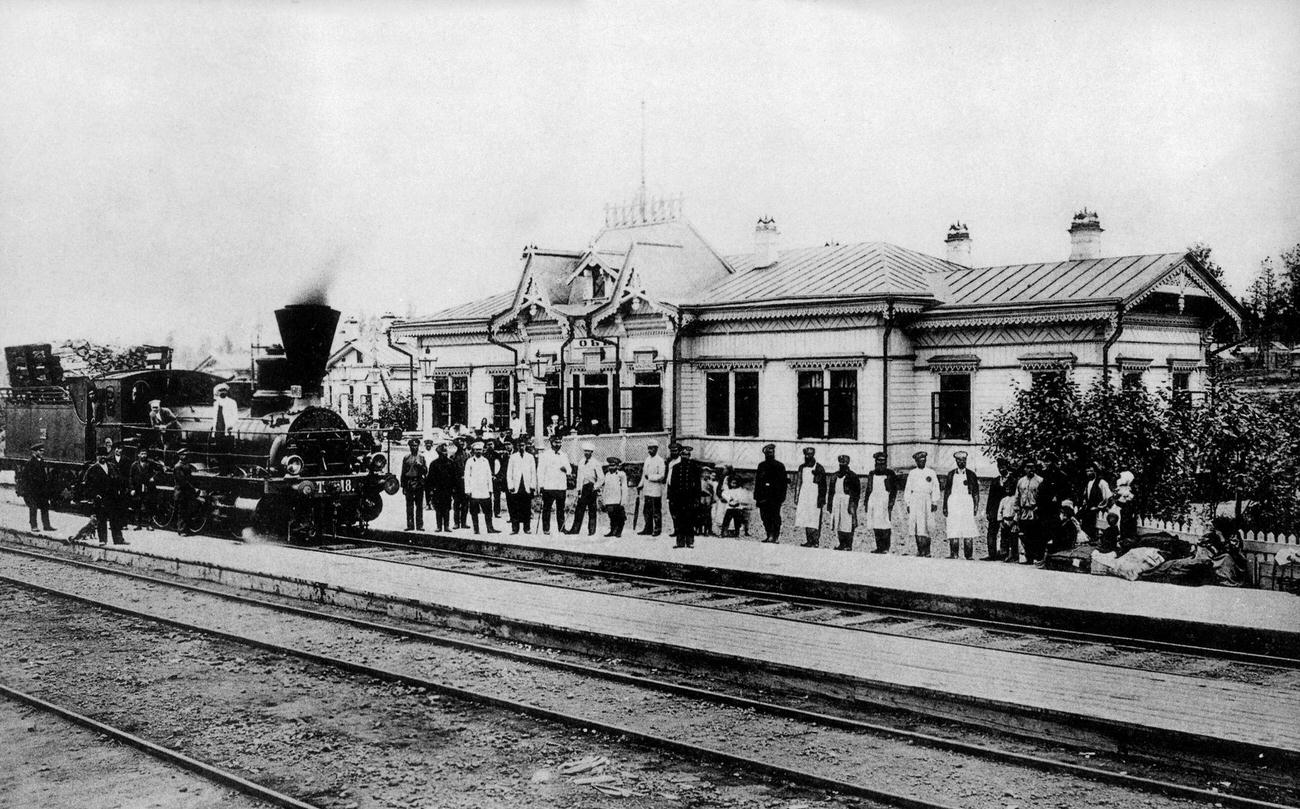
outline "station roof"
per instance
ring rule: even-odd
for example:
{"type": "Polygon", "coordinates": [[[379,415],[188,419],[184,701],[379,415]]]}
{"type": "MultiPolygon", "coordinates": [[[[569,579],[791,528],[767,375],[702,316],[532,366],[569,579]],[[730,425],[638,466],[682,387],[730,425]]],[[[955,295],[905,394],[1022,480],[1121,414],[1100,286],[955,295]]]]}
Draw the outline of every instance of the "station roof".
{"type": "Polygon", "coordinates": [[[464,321],[486,321],[510,306],[515,296],[514,291],[507,291],[406,320],[399,324],[404,326],[416,323],[431,322],[437,324],[464,321]]]}
{"type": "Polygon", "coordinates": [[[731,303],[747,303],[783,300],[894,295],[908,297],[935,297],[934,274],[940,274],[958,267],[944,260],[884,242],[846,244],[778,251],[778,261],[769,267],[755,268],[756,254],[730,256],[727,261],[737,272],[704,290],[690,305],[704,306],[731,303]]]}
{"type": "Polygon", "coordinates": [[[1094,300],[1126,300],[1166,274],[1185,258],[1185,253],[1158,254],[972,268],[954,267],[948,274],[949,295],[944,302],[945,306],[990,305],[1035,302],[1094,300]]]}

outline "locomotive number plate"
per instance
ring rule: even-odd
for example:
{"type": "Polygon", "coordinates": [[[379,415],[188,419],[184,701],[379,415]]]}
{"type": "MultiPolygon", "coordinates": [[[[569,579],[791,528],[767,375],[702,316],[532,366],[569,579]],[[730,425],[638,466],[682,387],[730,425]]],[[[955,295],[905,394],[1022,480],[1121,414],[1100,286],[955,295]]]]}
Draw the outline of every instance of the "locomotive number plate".
{"type": "Polygon", "coordinates": [[[322,494],[326,495],[339,494],[347,494],[355,491],[353,479],[338,479],[321,481],[318,491],[322,494]]]}

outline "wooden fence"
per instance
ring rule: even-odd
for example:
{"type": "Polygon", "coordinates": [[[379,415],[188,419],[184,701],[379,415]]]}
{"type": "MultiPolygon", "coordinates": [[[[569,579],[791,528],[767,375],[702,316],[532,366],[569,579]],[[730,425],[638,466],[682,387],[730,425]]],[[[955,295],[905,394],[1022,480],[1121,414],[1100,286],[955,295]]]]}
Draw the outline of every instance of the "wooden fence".
{"type": "MultiPolygon", "coordinates": [[[[1259,587],[1267,589],[1278,589],[1285,583],[1300,579],[1300,572],[1296,565],[1278,566],[1275,562],[1277,553],[1289,547],[1300,547],[1300,535],[1257,531],[1242,531],[1243,550],[1252,569],[1253,579],[1259,587]]],[[[1195,519],[1180,522],[1139,519],[1138,528],[1147,532],[1161,531],[1177,535],[1194,542],[1211,529],[1203,520],[1195,519]]]]}

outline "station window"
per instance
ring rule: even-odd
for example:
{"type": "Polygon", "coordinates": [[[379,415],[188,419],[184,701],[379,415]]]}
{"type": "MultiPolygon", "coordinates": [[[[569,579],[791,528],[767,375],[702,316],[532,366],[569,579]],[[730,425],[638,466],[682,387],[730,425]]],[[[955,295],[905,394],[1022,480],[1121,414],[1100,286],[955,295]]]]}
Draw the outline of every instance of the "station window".
{"type": "Polygon", "coordinates": [[[491,421],[494,429],[501,431],[508,429],[511,409],[511,376],[507,374],[495,374],[491,376],[492,388],[490,395],[490,402],[492,410],[492,416],[491,421]]]}
{"type": "Polygon", "coordinates": [[[938,440],[971,440],[971,374],[940,374],[940,389],[932,394],[932,438],[938,440]]]}
{"type": "Polygon", "coordinates": [[[631,392],[630,430],[634,432],[657,432],[663,430],[662,398],[663,400],[662,379],[660,372],[639,372],[634,374],[634,385],[631,392]]]}
{"type": "Polygon", "coordinates": [[[1143,373],[1140,369],[1135,371],[1128,371],[1123,373],[1121,379],[1121,384],[1122,390],[1129,391],[1143,390],[1143,373]]]}
{"type": "Polygon", "coordinates": [[[1031,373],[1031,386],[1035,388],[1064,386],[1067,376],[1065,369],[1056,369],[1054,370],[1036,371],[1031,373]]]}
{"type": "Polygon", "coordinates": [[[857,438],[857,370],[821,370],[800,372],[798,377],[797,424],[799,438],[857,438]]]}
{"type": "Polygon", "coordinates": [[[759,410],[759,374],[755,371],[724,371],[706,373],[706,435],[731,435],[745,437],[758,436],[759,410]]]}
{"type": "Polygon", "coordinates": [[[446,427],[455,424],[468,424],[468,378],[463,376],[435,378],[433,382],[434,392],[434,426],[446,427]]]}

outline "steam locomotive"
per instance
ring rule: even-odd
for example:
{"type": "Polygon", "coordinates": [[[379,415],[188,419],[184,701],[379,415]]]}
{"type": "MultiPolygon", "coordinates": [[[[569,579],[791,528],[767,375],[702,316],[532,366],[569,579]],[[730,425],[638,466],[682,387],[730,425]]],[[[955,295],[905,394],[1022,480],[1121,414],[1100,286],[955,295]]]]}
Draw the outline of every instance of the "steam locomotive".
{"type": "Polygon", "coordinates": [[[221,378],[197,371],[156,369],[119,372],[96,377],[62,376],[60,362],[45,345],[6,348],[12,387],[0,391],[6,438],[0,468],[15,469],[27,459],[30,445],[42,441],[55,478],[53,505],[73,505],[79,499],[82,474],[103,444],[121,445],[128,464],[142,448],[162,464],[157,477],[159,497],[151,519],[163,526],[183,516],[191,530],[211,518],[238,535],[248,528],[292,541],[309,541],[324,534],[359,533],[382,512],[381,492],[395,493],[399,487],[373,434],[350,427],[341,415],[320,405],[325,367],[340,312],[322,304],[291,304],[275,312],[283,344],[255,361],[254,383],[230,383],[239,418],[226,432],[215,432],[214,390],[221,378]],[[198,492],[198,506],[182,516],[172,511],[173,467],[183,449],[196,471],[189,477],[198,492]],[[151,417],[151,401],[160,405],[151,417]]]}

